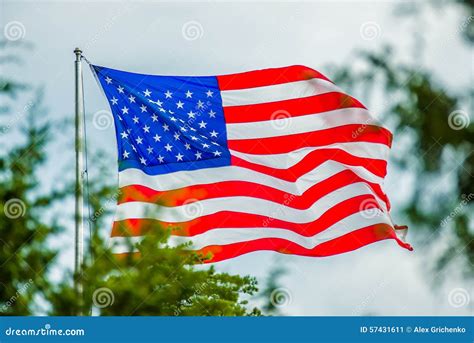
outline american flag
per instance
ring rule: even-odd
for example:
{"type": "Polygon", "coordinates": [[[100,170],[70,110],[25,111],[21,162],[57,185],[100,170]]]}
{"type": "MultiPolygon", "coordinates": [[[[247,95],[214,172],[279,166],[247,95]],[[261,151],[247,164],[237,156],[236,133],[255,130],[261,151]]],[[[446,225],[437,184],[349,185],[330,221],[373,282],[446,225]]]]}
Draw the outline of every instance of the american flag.
{"type": "Polygon", "coordinates": [[[389,214],[390,203],[382,188],[393,134],[374,121],[365,107],[356,99],[346,94],[321,73],[304,66],[292,66],[216,76],[162,76],[131,73],[98,66],[91,66],[109,102],[114,119],[117,139],[120,193],[111,236],[115,254],[129,253],[128,239],[138,243],[148,230],[171,230],[170,245],[192,242],[191,248],[206,257],[205,262],[216,262],[257,251],[268,250],[288,254],[319,257],[348,252],[381,240],[392,239],[404,248],[411,249],[397,234],[389,214]]]}

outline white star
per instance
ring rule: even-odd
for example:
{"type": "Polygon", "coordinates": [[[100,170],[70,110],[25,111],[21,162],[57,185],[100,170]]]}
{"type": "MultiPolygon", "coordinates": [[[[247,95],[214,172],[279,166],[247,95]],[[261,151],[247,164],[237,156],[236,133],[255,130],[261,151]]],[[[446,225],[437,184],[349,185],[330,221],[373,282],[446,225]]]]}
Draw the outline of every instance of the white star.
{"type": "Polygon", "coordinates": [[[203,148],[209,148],[209,145],[206,143],[202,143],[203,148]]]}
{"type": "Polygon", "coordinates": [[[160,141],[161,138],[162,137],[157,134],[155,134],[155,136],[153,138],[155,141],[156,142],[160,141]]]}
{"type": "Polygon", "coordinates": [[[168,90],[167,91],[165,94],[165,97],[168,98],[172,98],[172,94],[174,94],[168,90]]]}
{"type": "Polygon", "coordinates": [[[177,161],[182,161],[184,156],[185,155],[183,155],[180,153],[179,152],[177,156],[176,154],[177,161]]]}
{"type": "Polygon", "coordinates": [[[185,94],[186,94],[186,98],[192,98],[193,93],[188,90],[185,94]]]}
{"type": "Polygon", "coordinates": [[[147,107],[144,105],[143,104],[140,108],[142,113],[145,112],[147,112],[147,107]]]}
{"type": "Polygon", "coordinates": [[[180,130],[184,132],[187,132],[187,129],[183,126],[184,127],[180,127],[180,130]]]}
{"type": "Polygon", "coordinates": [[[177,132],[175,132],[174,136],[175,140],[178,140],[180,136],[181,135],[177,132]]]}
{"type": "Polygon", "coordinates": [[[134,152],[137,152],[137,150],[135,146],[133,145],[131,145],[132,148],[134,152]]]}
{"type": "Polygon", "coordinates": [[[184,103],[180,101],[177,102],[179,103],[176,103],[178,109],[181,108],[182,110],[184,103]]]}
{"type": "Polygon", "coordinates": [[[136,140],[137,144],[142,144],[143,139],[139,136],[138,136],[136,140]]]}
{"type": "Polygon", "coordinates": [[[202,153],[198,151],[195,155],[197,160],[202,158],[202,153]]]}
{"type": "Polygon", "coordinates": [[[212,97],[213,96],[213,92],[210,90],[209,89],[206,93],[207,97],[212,97]]]}
{"type": "Polygon", "coordinates": [[[187,113],[189,118],[195,118],[195,114],[197,113],[195,113],[191,111],[187,113]]]}
{"type": "Polygon", "coordinates": [[[217,133],[214,129],[211,133],[210,131],[211,138],[212,137],[216,138],[218,134],[218,131],[217,133]]]}
{"type": "Polygon", "coordinates": [[[130,95],[128,99],[129,99],[130,103],[135,103],[135,97],[131,95],[130,95]]]}
{"type": "Polygon", "coordinates": [[[209,115],[211,118],[215,118],[216,111],[215,113],[212,109],[209,113],[209,115]]]}
{"type": "Polygon", "coordinates": [[[144,165],[146,165],[146,159],[144,157],[140,157],[140,162],[144,165]]]}
{"type": "Polygon", "coordinates": [[[207,123],[206,123],[203,121],[202,120],[199,124],[199,127],[202,128],[206,128],[207,123]]]}
{"type": "Polygon", "coordinates": [[[124,159],[129,157],[129,152],[125,150],[124,149],[123,156],[124,159]]]}
{"type": "Polygon", "coordinates": [[[111,99],[112,105],[117,105],[118,101],[118,100],[115,96],[111,99]]]}
{"type": "Polygon", "coordinates": [[[140,119],[136,116],[135,116],[132,118],[134,123],[137,124],[138,124],[139,120],[140,119]]]}
{"type": "Polygon", "coordinates": [[[158,120],[158,116],[155,114],[154,113],[152,117],[151,117],[153,122],[159,121],[158,120]]]}
{"type": "Polygon", "coordinates": [[[121,110],[123,114],[128,114],[128,110],[129,110],[125,105],[121,110]]]}
{"type": "Polygon", "coordinates": [[[190,144],[189,143],[185,143],[185,146],[186,150],[190,150],[191,148],[190,144]]]}
{"type": "Polygon", "coordinates": [[[159,111],[163,113],[166,113],[166,110],[162,108],[159,108],[159,111]]]}
{"type": "Polygon", "coordinates": [[[119,120],[122,121],[123,120],[121,116],[118,116],[119,120]]]}
{"type": "Polygon", "coordinates": [[[165,131],[169,131],[169,126],[165,123],[166,124],[162,124],[164,125],[162,126],[164,130],[165,131]]]}
{"type": "Polygon", "coordinates": [[[214,156],[219,156],[223,153],[222,152],[215,150],[217,151],[212,152],[214,153],[214,156]]]}
{"type": "Polygon", "coordinates": [[[177,120],[175,117],[171,117],[170,120],[174,122],[178,121],[177,120]]]}
{"type": "Polygon", "coordinates": [[[117,89],[119,93],[124,93],[124,88],[120,86],[117,88],[117,89]]]}
{"type": "Polygon", "coordinates": [[[152,92],[147,89],[144,91],[145,98],[146,97],[150,97],[150,96],[152,92]]]}
{"type": "Polygon", "coordinates": [[[121,132],[121,136],[123,139],[128,138],[128,134],[125,132],[121,132]]]}
{"type": "Polygon", "coordinates": [[[149,146],[147,149],[147,150],[150,155],[153,151],[153,147],[149,146]]]}
{"type": "Polygon", "coordinates": [[[149,133],[150,127],[146,125],[143,127],[143,129],[145,133],[149,133]]]}
{"type": "Polygon", "coordinates": [[[204,104],[200,99],[197,104],[197,108],[199,109],[204,107],[204,104]]]}
{"type": "Polygon", "coordinates": [[[167,151],[171,151],[172,147],[168,142],[167,145],[164,146],[167,151]]]}
{"type": "Polygon", "coordinates": [[[195,141],[199,139],[198,138],[194,136],[191,136],[191,139],[195,141]]]}
{"type": "Polygon", "coordinates": [[[164,157],[160,155],[159,154],[158,158],[157,158],[160,163],[163,163],[164,161],[164,157]]]}
{"type": "Polygon", "coordinates": [[[111,84],[112,83],[112,79],[111,78],[107,76],[105,79],[105,80],[107,84],[111,84]]]}

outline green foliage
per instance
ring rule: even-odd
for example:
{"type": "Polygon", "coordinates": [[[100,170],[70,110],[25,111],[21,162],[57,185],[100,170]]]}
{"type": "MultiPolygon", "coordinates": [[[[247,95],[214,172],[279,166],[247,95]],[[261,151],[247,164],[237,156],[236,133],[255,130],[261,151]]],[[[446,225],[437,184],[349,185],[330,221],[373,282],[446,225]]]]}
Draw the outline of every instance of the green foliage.
{"type": "MultiPolygon", "coordinates": [[[[46,147],[51,137],[51,129],[59,129],[34,119],[45,117],[45,110],[41,108],[41,93],[34,101],[29,101],[22,111],[13,114],[9,106],[4,107],[6,120],[0,133],[5,140],[11,134],[24,139],[19,144],[1,147],[5,152],[0,152],[0,300],[0,314],[11,315],[27,315],[44,313],[37,306],[38,302],[44,303],[50,314],[61,315],[92,314],[109,315],[260,315],[259,309],[247,310],[247,302],[240,297],[254,294],[258,290],[255,278],[218,273],[213,268],[202,270],[196,269],[197,256],[191,254],[182,247],[173,248],[166,246],[169,234],[166,230],[154,229],[139,246],[140,257],[128,257],[119,259],[111,253],[104,238],[110,231],[110,211],[115,206],[118,195],[115,184],[108,184],[106,180],[115,180],[111,167],[101,164],[102,159],[99,154],[89,163],[99,168],[90,183],[89,201],[92,209],[87,223],[90,228],[92,240],[82,272],[78,277],[83,286],[84,296],[80,297],[72,282],[73,273],[65,273],[63,281],[53,284],[49,272],[54,262],[57,251],[50,248],[50,241],[61,229],[53,216],[47,216],[55,202],[67,198],[71,200],[74,188],[72,180],[62,180],[70,185],[63,191],[45,190],[40,181],[38,171],[48,159],[46,147]],[[25,126],[20,135],[16,134],[20,126],[25,126]]],[[[18,101],[19,91],[25,91],[28,87],[16,87],[16,81],[5,78],[0,89],[0,96],[10,100],[18,101]]],[[[74,213],[65,211],[64,214],[72,219],[74,213]]],[[[0,62],[8,60],[0,58],[0,62]]]]}
{"type": "Polygon", "coordinates": [[[244,277],[216,272],[213,268],[198,270],[192,265],[198,261],[198,257],[186,251],[184,246],[170,248],[167,244],[169,234],[163,230],[156,230],[146,236],[137,247],[137,253],[117,257],[111,254],[100,237],[95,235],[93,244],[94,256],[93,262],[85,264],[82,276],[84,287],[84,300],[82,308],[70,283],[66,280],[51,292],[48,297],[52,305],[51,315],[71,315],[80,312],[87,314],[94,308],[102,315],[161,315],[176,316],[199,315],[228,316],[257,315],[261,313],[256,309],[246,310],[247,301],[240,299],[241,295],[252,295],[257,291],[256,280],[248,276],[244,277]]]}
{"type": "MultiPolygon", "coordinates": [[[[454,94],[433,76],[433,72],[417,67],[396,63],[392,50],[387,47],[380,52],[374,53],[361,52],[355,62],[361,62],[366,67],[354,73],[351,66],[335,71],[336,81],[350,85],[352,89],[360,89],[371,90],[363,98],[370,99],[376,96],[375,87],[384,101],[384,106],[388,110],[377,117],[393,124],[396,128],[394,144],[403,143],[394,150],[399,152],[393,156],[403,171],[410,171],[417,179],[412,190],[411,199],[403,210],[412,223],[411,230],[429,230],[431,239],[423,244],[439,241],[435,237],[441,234],[450,245],[441,256],[435,268],[442,271],[456,261],[458,266],[463,266],[467,276],[474,276],[474,235],[472,227],[474,201],[474,126],[467,111],[462,109],[469,105],[469,99],[472,94],[472,89],[468,89],[464,93],[454,94]],[[451,178],[455,180],[448,186],[445,181],[451,178]],[[445,182],[440,188],[440,180],[445,182]]],[[[403,178],[399,187],[405,187],[403,178]]]]}
{"type": "MultiPolygon", "coordinates": [[[[120,193],[114,186],[104,184],[104,180],[110,179],[111,169],[99,164],[101,159],[99,155],[93,164],[101,169],[95,178],[90,180],[91,213],[89,222],[93,233],[90,256],[84,265],[81,279],[84,286],[84,298],[80,301],[70,281],[73,277],[69,274],[66,279],[48,292],[47,297],[52,306],[50,314],[55,315],[73,315],[78,313],[108,315],[121,315],[216,316],[229,316],[260,315],[259,309],[247,309],[247,300],[241,300],[242,296],[250,296],[257,292],[257,283],[254,278],[247,276],[230,275],[226,273],[217,273],[214,268],[198,269],[194,265],[199,262],[199,257],[186,250],[186,246],[171,247],[167,245],[169,234],[167,230],[154,227],[136,247],[139,252],[121,257],[113,255],[103,238],[104,233],[109,234],[110,228],[107,219],[120,193]]],[[[134,246],[130,241],[130,251],[134,246]]]]}
{"type": "MultiPolygon", "coordinates": [[[[60,227],[55,220],[45,221],[41,213],[62,196],[60,192],[50,192],[42,195],[38,190],[40,186],[37,170],[46,161],[44,146],[48,142],[50,126],[46,125],[36,125],[34,117],[40,115],[39,106],[33,105],[24,117],[27,122],[22,134],[26,140],[0,155],[0,263],[2,272],[0,274],[0,314],[25,315],[34,313],[33,299],[44,292],[49,286],[47,273],[57,252],[50,248],[47,242],[49,236],[59,231],[60,227]]],[[[4,131],[1,135],[6,139],[8,132],[4,131]]],[[[39,97],[34,103],[39,104],[39,97]]]]}

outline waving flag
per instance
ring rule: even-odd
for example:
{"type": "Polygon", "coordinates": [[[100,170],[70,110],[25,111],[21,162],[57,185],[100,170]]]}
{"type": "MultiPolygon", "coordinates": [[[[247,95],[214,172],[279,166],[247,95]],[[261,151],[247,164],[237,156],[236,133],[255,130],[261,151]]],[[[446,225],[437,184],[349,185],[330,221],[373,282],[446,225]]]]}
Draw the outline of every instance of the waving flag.
{"type": "Polygon", "coordinates": [[[388,130],[376,124],[365,107],[353,97],[345,94],[321,73],[303,66],[294,66],[210,77],[160,76],[139,74],[92,66],[109,102],[114,119],[117,139],[120,195],[112,232],[115,253],[129,253],[125,237],[138,242],[148,230],[171,229],[170,245],[192,241],[192,248],[207,257],[206,262],[215,262],[256,251],[267,250],[307,256],[327,256],[347,252],[381,240],[392,239],[406,249],[412,248],[398,237],[389,216],[390,204],[382,188],[392,136],[388,130]]]}

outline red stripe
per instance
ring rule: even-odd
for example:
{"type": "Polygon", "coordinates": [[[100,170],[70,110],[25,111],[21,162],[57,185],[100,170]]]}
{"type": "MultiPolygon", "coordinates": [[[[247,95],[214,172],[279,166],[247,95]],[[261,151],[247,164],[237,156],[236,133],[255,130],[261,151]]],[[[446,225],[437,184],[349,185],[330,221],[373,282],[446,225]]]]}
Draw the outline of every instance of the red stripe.
{"type": "Polygon", "coordinates": [[[387,129],[378,126],[368,125],[351,124],[323,130],[275,137],[248,139],[232,140],[228,140],[228,146],[230,149],[245,153],[260,154],[277,154],[286,153],[306,147],[324,146],[336,143],[357,142],[367,142],[384,144],[391,147],[392,135],[387,129]]]}
{"type": "Polygon", "coordinates": [[[167,191],[157,191],[142,185],[132,185],[121,188],[118,204],[135,201],[154,203],[159,205],[171,207],[183,205],[190,202],[190,200],[197,201],[222,197],[247,196],[271,201],[283,204],[290,207],[298,209],[307,209],[316,201],[326,195],[342,187],[358,182],[363,182],[369,186],[379,198],[383,200],[389,208],[389,202],[380,185],[366,181],[350,170],[344,170],[320,182],[313,185],[300,196],[289,194],[283,191],[267,186],[256,183],[241,181],[228,181],[210,184],[195,185],[179,189],[167,191]],[[292,199],[290,203],[285,203],[288,199],[292,199]]]}
{"type": "Polygon", "coordinates": [[[265,69],[240,73],[217,76],[218,84],[221,91],[258,87],[285,83],[290,82],[307,80],[315,78],[323,79],[332,82],[322,74],[317,71],[307,67],[299,65],[286,67],[265,69]]]}
{"type": "Polygon", "coordinates": [[[232,258],[255,251],[267,250],[268,251],[276,251],[280,253],[316,257],[324,257],[343,253],[355,250],[372,243],[387,239],[394,239],[400,246],[409,250],[413,250],[409,244],[405,243],[398,239],[392,227],[386,224],[379,224],[365,227],[324,243],[318,245],[312,249],[305,248],[293,242],[278,238],[267,238],[219,246],[215,245],[206,247],[196,252],[203,256],[203,263],[209,263],[216,262],[232,258]]]}
{"type": "Polygon", "coordinates": [[[314,169],[329,160],[339,162],[346,165],[355,166],[360,166],[366,169],[372,173],[383,178],[386,174],[387,162],[383,160],[358,157],[350,154],[343,150],[337,149],[321,149],[319,150],[315,150],[308,154],[296,164],[287,169],[278,169],[250,162],[235,156],[231,156],[231,164],[237,166],[243,167],[257,171],[274,177],[293,182],[303,175],[314,169]]]}
{"type": "MultiPolygon", "coordinates": [[[[313,222],[307,223],[296,223],[272,218],[272,217],[253,214],[228,211],[224,211],[213,214],[202,216],[186,222],[175,223],[151,219],[128,219],[114,222],[111,236],[141,236],[152,230],[158,230],[167,229],[171,231],[171,234],[178,236],[193,236],[218,228],[251,228],[252,230],[256,227],[263,228],[268,227],[286,229],[293,231],[304,236],[312,236],[324,230],[350,215],[357,213],[367,208],[368,200],[370,205],[370,209],[380,208],[373,196],[368,194],[354,197],[341,202],[330,208],[326,212],[313,222]]],[[[289,197],[286,201],[291,202],[289,197]]]]}
{"type": "Polygon", "coordinates": [[[260,104],[224,107],[224,112],[226,123],[238,123],[263,121],[275,119],[280,115],[287,117],[293,117],[330,111],[345,108],[365,108],[359,101],[352,97],[343,93],[332,92],[313,96],[274,102],[269,102],[260,104]]]}

